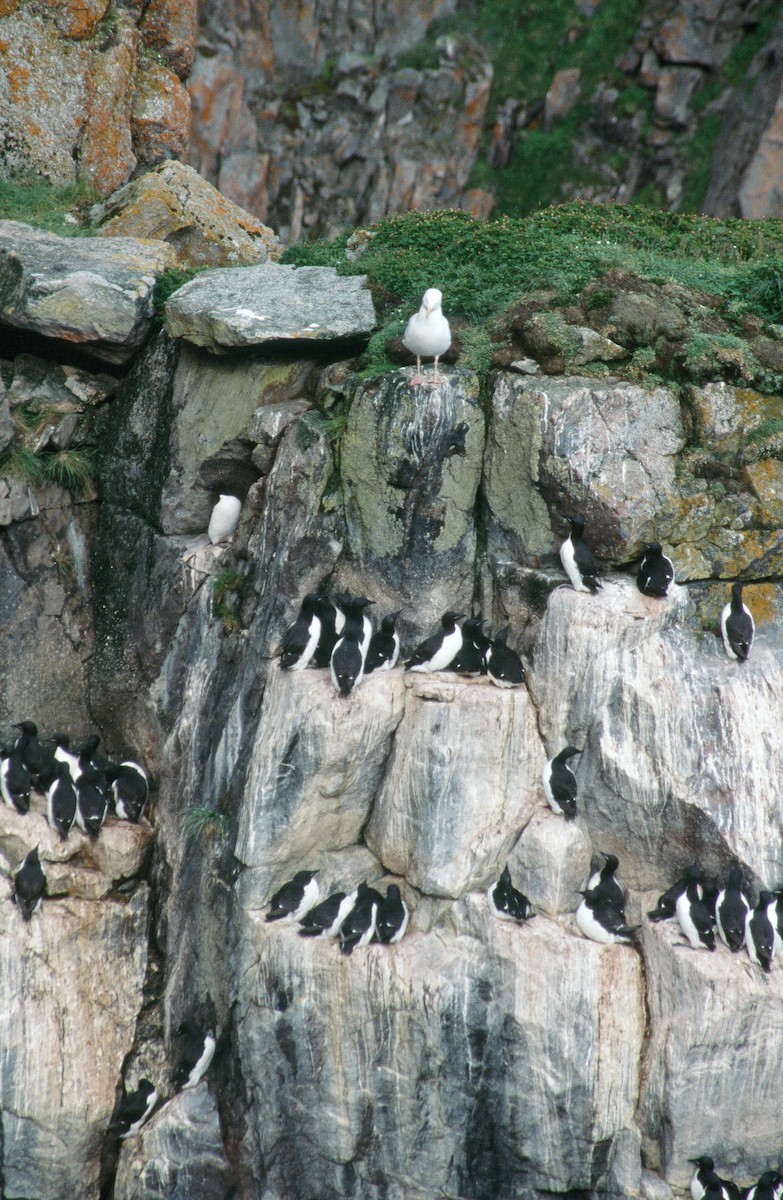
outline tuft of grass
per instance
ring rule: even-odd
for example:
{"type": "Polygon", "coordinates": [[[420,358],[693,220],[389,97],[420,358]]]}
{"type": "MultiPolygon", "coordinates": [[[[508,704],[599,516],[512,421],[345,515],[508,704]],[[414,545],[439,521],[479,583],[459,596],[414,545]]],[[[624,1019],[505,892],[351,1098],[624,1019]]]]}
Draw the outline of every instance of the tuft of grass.
{"type": "Polygon", "coordinates": [[[225,633],[230,634],[239,632],[243,627],[239,612],[244,581],[243,577],[236,568],[227,566],[214,577],[213,588],[213,609],[215,617],[221,621],[225,633]]]}
{"type": "Polygon", "coordinates": [[[31,485],[40,485],[44,479],[42,463],[40,456],[35,454],[32,448],[22,445],[11,449],[0,464],[0,471],[14,476],[31,485]]]}
{"type": "Polygon", "coordinates": [[[208,837],[223,835],[228,831],[229,821],[227,814],[220,813],[206,806],[190,805],[184,812],[182,822],[187,834],[208,837]]]}
{"type": "Polygon", "coordinates": [[[59,187],[32,177],[17,177],[11,180],[0,180],[0,219],[20,221],[66,237],[89,235],[94,232],[88,221],[88,210],[100,197],[81,181],[59,187]]]}
{"type": "Polygon", "coordinates": [[[76,449],[65,449],[60,451],[43,453],[38,456],[41,462],[44,480],[54,482],[65,488],[74,495],[80,495],[94,487],[92,458],[88,451],[76,449]]]}

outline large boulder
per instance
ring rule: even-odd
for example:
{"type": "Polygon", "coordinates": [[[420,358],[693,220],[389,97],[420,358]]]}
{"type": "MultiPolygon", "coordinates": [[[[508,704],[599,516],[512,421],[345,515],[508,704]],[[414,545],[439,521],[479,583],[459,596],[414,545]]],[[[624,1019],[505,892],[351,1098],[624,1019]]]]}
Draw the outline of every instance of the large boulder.
{"type": "Polygon", "coordinates": [[[217,353],[226,353],[229,349],[261,345],[265,343],[320,342],[354,338],[367,339],[377,323],[374,308],[364,276],[339,276],[333,268],[292,266],[268,263],[239,270],[215,270],[203,273],[175,292],[166,305],[166,315],[170,334],[217,353]]]}
{"type": "Polygon", "coordinates": [[[279,257],[282,248],[273,231],[228,199],[198,175],[193,168],[175,160],[163,163],[123,186],[92,212],[103,235],[154,239],[166,242],[173,250],[175,264],[180,267],[225,267],[255,264],[279,257]]]}
{"type": "Polygon", "coordinates": [[[123,364],[146,342],[153,320],[153,292],[156,280],[173,260],[172,251],[165,245],[124,238],[112,241],[100,238],[65,239],[15,221],[0,221],[0,315],[2,324],[42,336],[61,346],[77,346],[106,363],[123,364]]]}

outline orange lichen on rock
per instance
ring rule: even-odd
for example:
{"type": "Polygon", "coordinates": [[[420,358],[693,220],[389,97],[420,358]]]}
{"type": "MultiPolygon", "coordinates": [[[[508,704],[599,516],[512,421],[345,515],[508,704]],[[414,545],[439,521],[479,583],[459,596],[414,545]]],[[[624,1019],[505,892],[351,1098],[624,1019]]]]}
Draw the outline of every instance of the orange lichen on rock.
{"type": "Polygon", "coordinates": [[[174,70],[160,64],[145,64],[145,68],[136,73],[132,112],[132,129],[133,149],[139,164],[152,165],[171,158],[182,159],[187,157],[190,129],[190,96],[174,70]]]}

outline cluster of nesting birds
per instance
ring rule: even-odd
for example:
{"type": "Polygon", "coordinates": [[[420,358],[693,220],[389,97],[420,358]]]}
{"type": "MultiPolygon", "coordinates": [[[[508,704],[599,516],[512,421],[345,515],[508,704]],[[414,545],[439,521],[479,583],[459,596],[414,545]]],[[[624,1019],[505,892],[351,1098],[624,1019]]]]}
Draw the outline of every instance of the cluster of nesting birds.
{"type": "MultiPolygon", "coordinates": [[[[13,725],[19,732],[13,744],[0,750],[0,792],[6,805],[23,816],[29,812],[32,792],[36,791],[46,798],[48,824],[65,841],[74,824],[92,838],[97,838],[111,803],[118,818],[137,823],[143,814],[149,791],[149,778],[143,766],[133,761],[112,762],[98,753],[99,737],[93,734],[72,751],[69,736],[61,734],[39,741],[37,725],[32,721],[26,720],[13,725]]],[[[25,919],[29,920],[40,904],[45,891],[46,882],[36,846],[26,857],[14,877],[13,899],[25,919]]]]}
{"type": "Polygon", "coordinates": [[[394,944],[401,940],[408,926],[409,911],[396,884],[388,885],[385,897],[365,881],[351,892],[335,891],[319,903],[320,889],[314,871],[300,871],[272,896],[266,920],[290,924],[299,923],[299,933],[301,937],[338,938],[342,953],[349,956],[354,949],[373,942],[394,944]]]}
{"type": "MultiPolygon", "coordinates": [[[[596,561],[584,538],[585,523],[583,517],[568,518],[572,531],[560,547],[560,556],[563,567],[575,590],[595,594],[602,586],[596,561]]],[[[742,585],[736,582],[732,585],[730,601],[723,608],[720,619],[721,636],[727,656],[738,661],[747,661],[754,637],[754,623],[752,615],[742,599],[742,585]]],[[[637,586],[644,595],[664,599],[674,579],[673,561],[663,554],[660,542],[645,543],[645,551],[640,563],[637,575],[637,586]]]]}
{"type": "MultiPolygon", "coordinates": [[[[343,593],[334,598],[309,592],[303,599],[297,619],[284,635],[280,663],[284,670],[302,670],[309,667],[329,667],[333,685],[341,695],[349,695],[371,672],[394,669],[400,656],[400,639],[395,627],[399,612],[388,614],[382,619],[380,631],[374,632],[372,622],[365,610],[374,602],[363,596],[356,597],[343,593]]],[[[483,633],[484,619],[479,616],[466,619],[460,627],[457,622],[466,615],[448,610],[441,618],[441,628],[417,646],[404,666],[411,671],[449,671],[472,676],[487,675],[498,687],[513,687],[523,683],[525,676],[520,657],[507,644],[509,627],[502,629],[492,638],[483,633]]]]}
{"type": "Polygon", "coordinates": [[[758,903],[754,906],[743,888],[743,873],[739,863],[732,863],[723,884],[705,877],[696,864],[689,866],[685,876],[678,880],[658,898],[656,908],[647,914],[654,921],[675,918],[692,949],[716,950],[715,930],[723,943],[735,954],[745,947],[752,962],[769,974],[773,958],[783,950],[783,889],[776,891],[760,890],[758,903]]]}
{"type": "Polygon", "coordinates": [[[774,1169],[764,1172],[756,1183],[743,1189],[733,1182],[718,1175],[714,1168],[714,1160],[709,1156],[703,1155],[689,1160],[695,1168],[690,1184],[691,1200],[783,1200],[783,1174],[774,1169]]]}

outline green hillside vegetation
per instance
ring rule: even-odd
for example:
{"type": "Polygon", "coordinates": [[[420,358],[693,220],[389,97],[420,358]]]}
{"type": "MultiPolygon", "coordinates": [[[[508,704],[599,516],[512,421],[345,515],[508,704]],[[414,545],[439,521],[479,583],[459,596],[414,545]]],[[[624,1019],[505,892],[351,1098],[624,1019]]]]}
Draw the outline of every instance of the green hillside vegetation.
{"type": "MultiPolygon", "coordinates": [[[[588,325],[620,340],[623,318],[616,302],[623,292],[679,288],[688,291],[666,301],[679,307],[685,329],[680,349],[661,346],[660,362],[650,349],[631,363],[630,374],[644,366],[644,374],[671,380],[713,378],[709,339],[715,340],[716,362],[727,338],[779,340],[779,326],[783,321],[783,221],[771,218],[763,221],[719,220],[634,207],[573,202],[527,216],[483,223],[462,212],[441,211],[392,216],[358,235],[291,247],[282,260],[289,263],[333,265],[342,274],[367,274],[383,323],[365,355],[365,370],[374,375],[394,366],[388,350],[427,287],[438,286],[444,294],[444,309],[462,343],[461,363],[483,369],[492,361],[502,366],[502,352],[525,326],[519,310],[527,302],[527,318],[537,312],[559,315],[561,326],[588,325]],[[698,335],[703,339],[696,348],[685,344],[698,335]]],[[[733,354],[734,372],[743,382],[770,387],[778,385],[776,364],[745,362],[733,354]]],[[[644,346],[638,334],[628,354],[644,346]]],[[[567,365],[569,340],[560,348],[567,365]]]]}
{"type": "MultiPolygon", "coordinates": [[[[480,153],[470,183],[495,193],[498,214],[521,216],[562,200],[564,183],[583,191],[592,186],[607,187],[598,162],[574,154],[574,147],[592,115],[592,99],[599,82],[617,89],[618,94],[613,114],[621,120],[640,113],[643,136],[652,124],[654,93],[642,87],[618,68],[643,15],[644,0],[602,0],[591,17],[580,11],[574,0],[478,0],[459,13],[431,26],[426,41],[404,60],[421,67],[437,65],[436,39],[443,34],[472,37],[483,46],[493,66],[494,77],[489,109],[489,122],[505,99],[515,99],[530,114],[507,167],[490,167],[484,152],[480,153]],[[582,94],[572,110],[552,130],[544,130],[540,119],[545,96],[557,70],[579,68],[582,94]]],[[[672,144],[687,146],[688,168],[683,188],[682,211],[697,213],[709,182],[710,160],[723,120],[709,106],[728,88],[742,86],[755,54],[771,39],[779,13],[778,0],[760,0],[752,19],[725,64],[707,72],[691,103],[697,118],[696,130],[676,131],[672,144]]],[[[637,199],[651,206],[663,206],[664,201],[654,185],[643,185],[637,199]]],[[[621,171],[628,153],[618,144],[616,165],[621,171]]]]}

